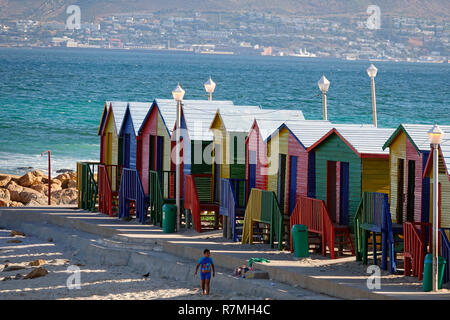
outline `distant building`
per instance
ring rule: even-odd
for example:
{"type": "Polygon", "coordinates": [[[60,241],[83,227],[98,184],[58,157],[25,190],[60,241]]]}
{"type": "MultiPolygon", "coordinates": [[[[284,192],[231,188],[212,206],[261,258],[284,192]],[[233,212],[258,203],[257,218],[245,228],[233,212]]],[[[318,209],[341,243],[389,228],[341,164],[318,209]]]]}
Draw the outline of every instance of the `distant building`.
{"type": "Polygon", "coordinates": [[[267,47],[266,49],[265,47],[261,53],[262,56],[272,56],[273,54],[273,52],[272,47],[267,47]]]}

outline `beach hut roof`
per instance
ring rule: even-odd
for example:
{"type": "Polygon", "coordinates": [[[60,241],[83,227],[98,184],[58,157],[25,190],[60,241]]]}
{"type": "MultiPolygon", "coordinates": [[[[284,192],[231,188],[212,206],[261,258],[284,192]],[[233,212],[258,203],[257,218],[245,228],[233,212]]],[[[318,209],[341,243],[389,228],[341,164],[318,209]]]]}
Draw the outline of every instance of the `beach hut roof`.
{"type": "MultiPolygon", "coordinates": [[[[441,144],[441,154],[444,160],[445,165],[447,170],[447,175],[449,175],[450,177],[450,137],[445,137],[444,135],[444,138],[441,144]]],[[[449,136],[450,134],[450,127],[448,132],[449,132],[449,136]]]]}
{"type": "MultiPolygon", "coordinates": [[[[447,171],[447,175],[448,175],[450,179],[450,137],[448,137],[444,136],[444,138],[440,146],[440,149],[441,155],[444,161],[445,167],[447,171]]],[[[441,129],[448,133],[450,136],[450,128],[448,128],[448,131],[445,130],[442,125],[441,129]]]]}
{"type": "MultiPolygon", "coordinates": [[[[128,107],[131,117],[136,136],[137,135],[141,125],[145,118],[153,103],[149,102],[128,102],[128,107]]],[[[122,122],[119,135],[121,136],[123,128],[124,120],[123,118],[122,122]]],[[[124,118],[126,114],[127,113],[125,113],[124,118]]]]}
{"type": "MultiPolygon", "coordinates": [[[[446,172],[449,179],[450,179],[450,126],[439,126],[444,132],[444,136],[442,141],[440,145],[439,153],[443,160],[446,172]]],[[[424,176],[426,176],[431,169],[432,171],[433,163],[433,152],[431,152],[424,171],[424,176]]],[[[428,147],[430,151],[431,151],[431,146],[428,140],[428,147]]],[[[427,127],[429,131],[432,126],[428,125],[427,127]]]]}
{"type": "MultiPolygon", "coordinates": [[[[223,101],[215,100],[211,101],[205,100],[183,100],[183,114],[186,125],[189,131],[190,140],[212,140],[213,138],[212,134],[209,130],[209,126],[217,111],[218,110],[225,113],[236,108],[241,108],[241,106],[235,106],[232,101],[223,101]]],[[[175,128],[176,118],[176,102],[172,99],[156,99],[155,102],[160,111],[169,134],[170,136],[175,128]]],[[[243,107],[245,110],[255,108],[259,109],[261,107],[243,107]]]]}
{"type": "Polygon", "coordinates": [[[275,130],[279,127],[286,121],[290,119],[294,119],[305,120],[302,111],[298,110],[278,109],[274,109],[246,106],[237,106],[234,110],[221,111],[217,113],[221,119],[225,127],[228,132],[239,132],[248,133],[256,120],[261,133],[265,139],[275,130]]]}
{"type": "Polygon", "coordinates": [[[112,101],[108,101],[106,102],[110,107],[108,114],[111,110],[112,112],[113,117],[114,115],[115,124],[117,132],[119,132],[121,127],[122,122],[125,114],[128,103],[129,102],[112,101]]]}
{"type": "MultiPolygon", "coordinates": [[[[385,149],[389,147],[398,135],[400,132],[404,132],[415,148],[417,152],[426,151],[430,151],[430,144],[428,136],[428,132],[432,127],[434,125],[414,124],[400,124],[398,128],[395,131],[384,144],[383,149],[385,149]]],[[[450,126],[440,126],[442,130],[450,135],[450,126]]]]}
{"type": "Polygon", "coordinates": [[[109,107],[107,102],[105,102],[102,113],[101,120],[97,133],[97,135],[101,135],[103,130],[103,129],[106,119],[108,112],[108,107],[109,107]]]}
{"type": "Polygon", "coordinates": [[[307,149],[310,151],[314,149],[324,141],[332,134],[337,134],[358,156],[364,158],[369,157],[388,157],[389,153],[382,148],[386,140],[391,136],[394,131],[394,128],[378,128],[371,125],[336,124],[335,124],[331,130],[311,146],[307,149]]]}
{"type": "MultiPolygon", "coordinates": [[[[287,128],[294,136],[301,145],[306,149],[318,140],[334,127],[331,122],[322,120],[291,120],[286,121],[268,136],[265,140],[268,142],[274,134],[283,128],[287,128]]],[[[259,120],[258,123],[259,126],[259,120]]]]}

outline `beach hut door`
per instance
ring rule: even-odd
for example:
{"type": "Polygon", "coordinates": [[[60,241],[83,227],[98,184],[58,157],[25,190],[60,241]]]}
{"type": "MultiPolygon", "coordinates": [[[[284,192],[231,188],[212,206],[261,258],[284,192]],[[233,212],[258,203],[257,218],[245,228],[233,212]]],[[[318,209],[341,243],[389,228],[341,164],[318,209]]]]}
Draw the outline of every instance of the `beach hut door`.
{"type": "Polygon", "coordinates": [[[337,168],[336,163],[335,161],[327,161],[327,203],[328,211],[333,222],[336,222],[336,215],[337,189],[337,176],[336,172],[337,168]]]}
{"type": "Polygon", "coordinates": [[[399,225],[403,223],[403,219],[404,197],[404,159],[398,159],[398,166],[397,170],[398,174],[397,179],[397,200],[396,217],[396,221],[399,225]]]}
{"type": "Polygon", "coordinates": [[[157,136],[157,141],[156,146],[157,150],[156,159],[156,170],[158,171],[160,180],[160,183],[163,184],[163,168],[164,148],[164,137],[162,136],[157,136]]]}
{"type": "Polygon", "coordinates": [[[341,225],[348,225],[349,221],[348,222],[349,200],[349,163],[345,162],[340,162],[340,198],[339,205],[340,205],[339,212],[339,221],[341,225]]]}
{"type": "Polygon", "coordinates": [[[220,199],[220,182],[221,176],[220,172],[221,156],[221,145],[217,144],[215,144],[214,149],[214,178],[214,201],[218,202],[220,199]]]}
{"type": "Polygon", "coordinates": [[[413,160],[409,160],[408,163],[408,180],[407,201],[407,221],[410,222],[414,222],[414,213],[415,191],[415,161],[413,160]]]}
{"type": "Polygon", "coordinates": [[[284,154],[280,154],[279,157],[279,162],[278,181],[277,196],[279,203],[281,209],[284,214],[285,195],[286,181],[285,182],[286,176],[286,155],[284,154]]]}
{"type": "Polygon", "coordinates": [[[156,155],[155,148],[155,138],[157,138],[153,135],[150,135],[149,138],[149,170],[155,170],[155,153],[156,155]]]}
{"type": "Polygon", "coordinates": [[[123,167],[128,168],[130,168],[130,134],[125,134],[124,148],[123,163],[123,167]]]}
{"type": "Polygon", "coordinates": [[[297,156],[291,156],[290,159],[290,167],[289,188],[289,215],[291,214],[294,209],[296,204],[297,176],[297,160],[298,162],[297,156]]]}
{"type": "Polygon", "coordinates": [[[249,182],[248,193],[249,195],[251,191],[256,185],[256,152],[254,151],[250,151],[249,154],[250,161],[249,162],[249,182]]]}

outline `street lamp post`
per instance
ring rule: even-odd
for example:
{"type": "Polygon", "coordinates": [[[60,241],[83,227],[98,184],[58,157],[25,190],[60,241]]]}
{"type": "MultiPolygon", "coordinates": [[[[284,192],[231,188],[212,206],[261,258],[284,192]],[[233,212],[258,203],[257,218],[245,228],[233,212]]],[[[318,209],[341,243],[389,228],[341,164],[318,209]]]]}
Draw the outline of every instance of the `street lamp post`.
{"type": "Polygon", "coordinates": [[[366,70],[368,75],[371,79],[372,102],[373,114],[373,122],[375,127],[377,127],[377,121],[376,104],[375,85],[375,80],[374,80],[377,74],[378,69],[372,64],[371,64],[367,70],[366,70]]]}
{"type": "Polygon", "coordinates": [[[210,75],[209,79],[204,85],[206,91],[209,95],[208,100],[211,101],[212,101],[212,93],[214,92],[216,85],[216,84],[212,79],[210,75]]]}
{"type": "Polygon", "coordinates": [[[433,203],[432,242],[432,253],[433,257],[432,274],[432,289],[434,292],[438,291],[438,209],[439,198],[438,175],[439,151],[439,147],[443,139],[444,133],[436,123],[430,131],[428,131],[429,139],[433,149],[433,203]]]}
{"type": "Polygon", "coordinates": [[[173,99],[177,102],[176,121],[176,181],[176,201],[177,215],[176,219],[177,227],[177,231],[181,230],[181,225],[180,202],[180,190],[181,192],[180,185],[180,163],[181,165],[180,156],[180,142],[181,138],[180,134],[181,124],[181,110],[182,102],[185,92],[179,83],[176,88],[172,91],[173,99]]]}
{"type": "Polygon", "coordinates": [[[326,94],[330,85],[330,83],[328,79],[323,75],[319,81],[318,84],[319,88],[322,93],[323,113],[323,120],[327,120],[327,99],[326,94]]]}
{"type": "Polygon", "coordinates": [[[48,205],[51,205],[51,151],[49,150],[46,151],[41,153],[41,157],[42,156],[47,153],[48,155],[48,205]]]}

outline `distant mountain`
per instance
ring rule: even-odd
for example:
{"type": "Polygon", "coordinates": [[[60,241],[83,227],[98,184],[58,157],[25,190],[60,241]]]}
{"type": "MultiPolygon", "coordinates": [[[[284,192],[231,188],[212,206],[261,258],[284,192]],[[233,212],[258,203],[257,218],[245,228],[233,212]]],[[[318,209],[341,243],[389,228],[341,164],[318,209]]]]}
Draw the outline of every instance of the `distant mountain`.
{"type": "Polygon", "coordinates": [[[448,19],[450,15],[450,9],[449,0],[327,0],[323,1],[313,0],[0,0],[0,18],[22,19],[27,18],[41,20],[53,20],[64,14],[67,7],[72,4],[78,4],[82,11],[83,20],[92,20],[96,17],[114,14],[151,12],[166,10],[209,12],[227,12],[250,11],[270,13],[291,13],[308,16],[331,16],[335,15],[344,16],[364,13],[369,5],[374,4],[380,6],[382,14],[417,17],[432,17],[448,19]]]}

